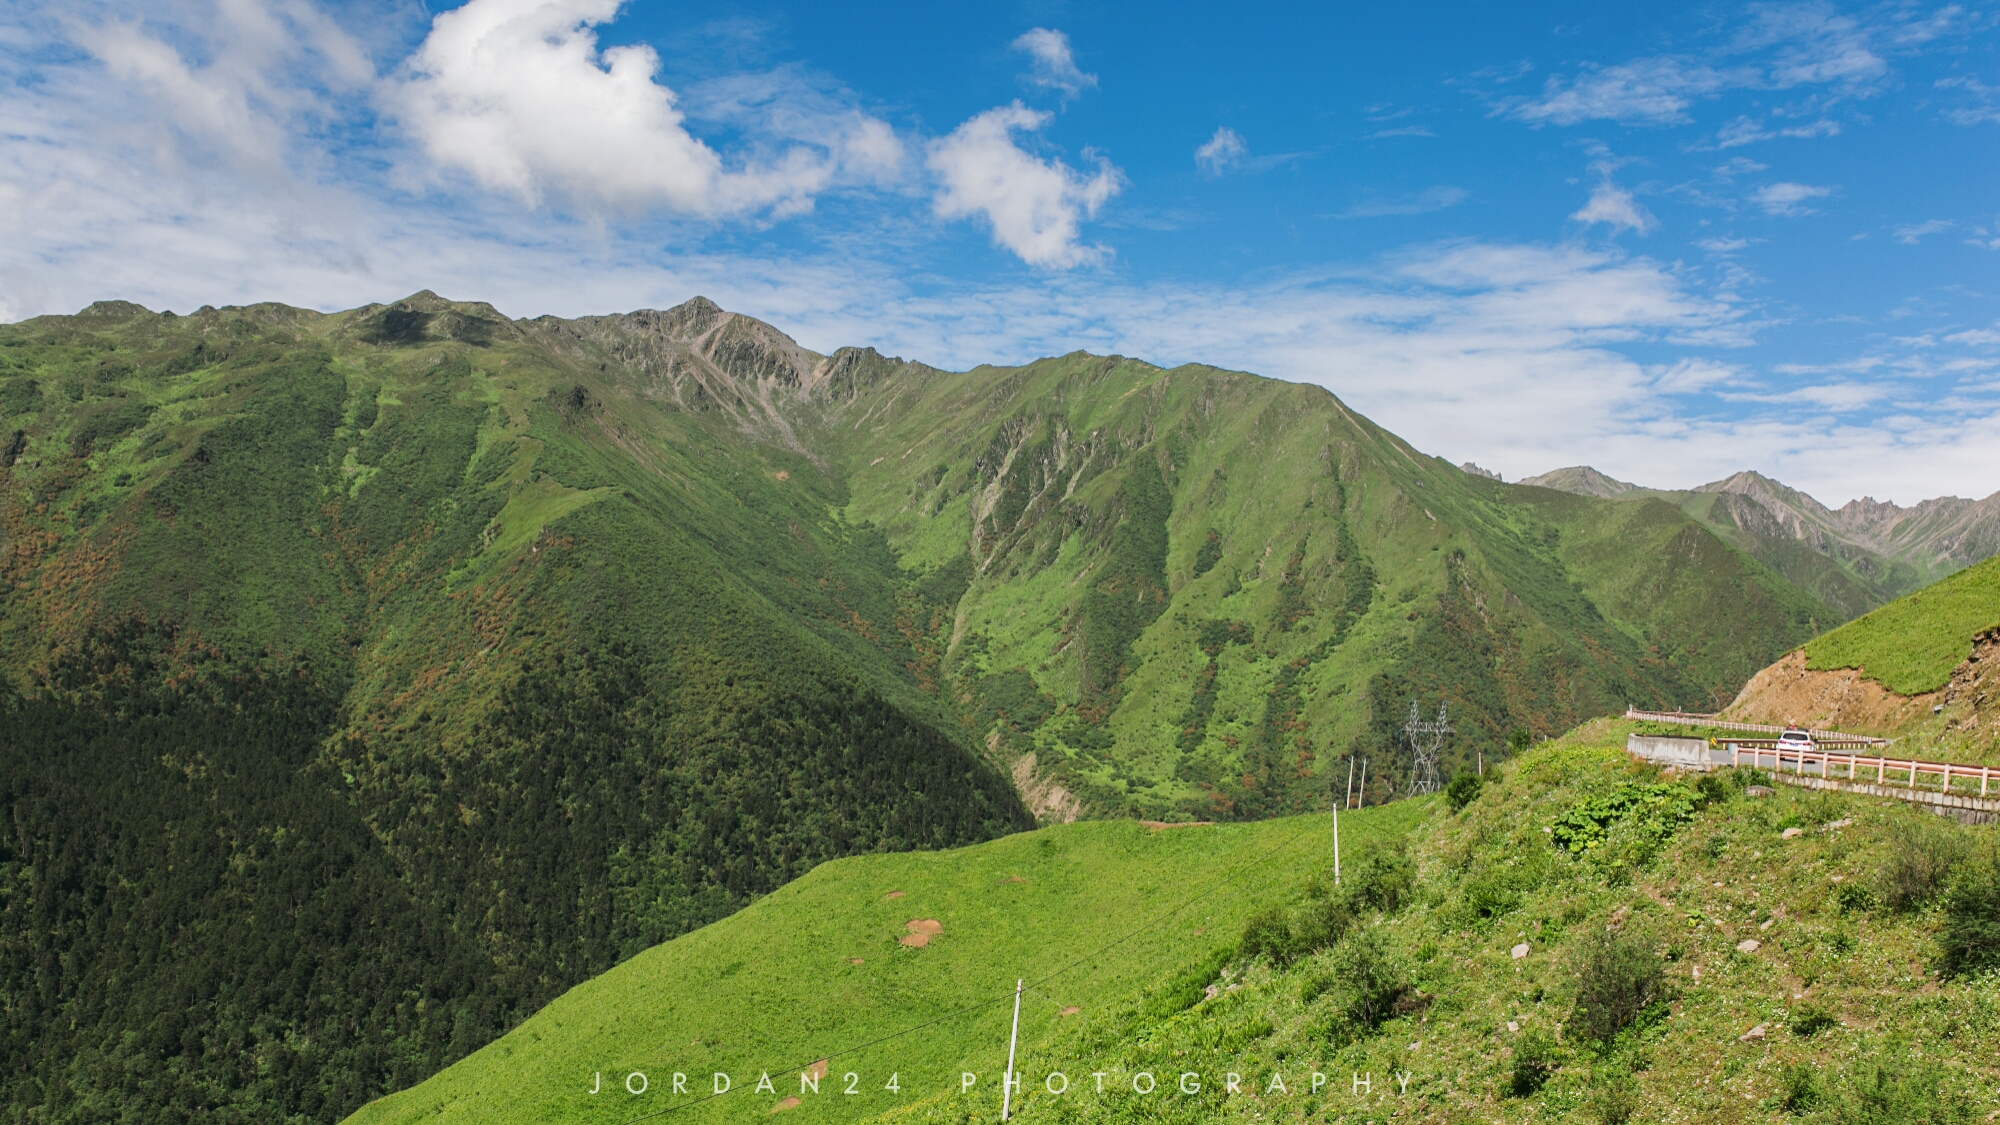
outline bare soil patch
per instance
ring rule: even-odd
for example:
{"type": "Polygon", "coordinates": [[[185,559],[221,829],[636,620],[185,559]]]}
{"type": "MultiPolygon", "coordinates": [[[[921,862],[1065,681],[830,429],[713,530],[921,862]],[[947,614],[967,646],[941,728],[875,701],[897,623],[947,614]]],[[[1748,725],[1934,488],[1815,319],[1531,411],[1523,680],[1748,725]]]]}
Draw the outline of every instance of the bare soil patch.
{"type": "Polygon", "coordinates": [[[800,1099],[795,1096],[788,1096],[774,1105],[770,1111],[771,1113],[775,1113],[794,1108],[801,1104],[800,1099]]]}
{"type": "Polygon", "coordinates": [[[1181,828],[1213,826],[1215,822],[1211,821],[1185,822],[1168,822],[1143,820],[1138,823],[1150,830],[1157,831],[1181,828]]]}
{"type": "Polygon", "coordinates": [[[1983,739],[2000,737],[2000,632],[1989,632],[1975,639],[1972,652],[1941,690],[1911,697],[1894,694],[1854,669],[1816,671],[1806,668],[1803,652],[1794,651],[1754,676],[1722,716],[1727,719],[1775,724],[1788,723],[1880,735],[1912,733],[1927,723],[1944,735],[1970,736],[1975,744],[1983,739]]]}
{"type": "Polygon", "coordinates": [[[1076,1006],[1068,1006],[1059,1011],[1059,1016],[1065,1017],[1076,1014],[1081,1010],[1076,1006]]]}
{"type": "Polygon", "coordinates": [[[914,948],[921,948],[927,945],[932,937],[942,933],[942,924],[934,919],[916,919],[906,923],[907,934],[897,939],[901,944],[914,948]]]}
{"type": "Polygon", "coordinates": [[[884,896],[885,900],[893,900],[904,896],[905,892],[898,890],[890,892],[884,896]]]}

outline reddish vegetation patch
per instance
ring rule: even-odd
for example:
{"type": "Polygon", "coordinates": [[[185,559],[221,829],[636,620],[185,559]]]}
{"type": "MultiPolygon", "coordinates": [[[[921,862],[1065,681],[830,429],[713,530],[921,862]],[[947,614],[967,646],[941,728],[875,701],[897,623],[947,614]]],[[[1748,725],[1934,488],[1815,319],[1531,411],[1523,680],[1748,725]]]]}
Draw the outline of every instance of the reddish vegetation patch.
{"type": "Polygon", "coordinates": [[[769,1112],[774,1113],[794,1108],[801,1104],[800,1099],[794,1096],[789,1096],[776,1103],[769,1112]]]}
{"type": "Polygon", "coordinates": [[[898,939],[901,944],[914,948],[921,948],[927,945],[933,936],[942,933],[942,924],[935,919],[918,919],[906,923],[907,934],[898,939]]]}
{"type": "Polygon", "coordinates": [[[1153,831],[1178,828],[1213,826],[1214,821],[1180,822],[1173,823],[1157,821],[1142,820],[1139,824],[1153,831]]]}
{"type": "Polygon", "coordinates": [[[904,896],[905,892],[898,890],[890,892],[885,896],[885,900],[891,900],[902,897],[904,896]]]}

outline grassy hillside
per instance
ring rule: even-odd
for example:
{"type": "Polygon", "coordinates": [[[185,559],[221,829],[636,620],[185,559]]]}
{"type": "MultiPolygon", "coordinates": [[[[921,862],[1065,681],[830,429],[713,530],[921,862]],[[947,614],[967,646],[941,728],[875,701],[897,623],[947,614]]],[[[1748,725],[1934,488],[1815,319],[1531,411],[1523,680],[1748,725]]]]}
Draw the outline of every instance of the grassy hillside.
{"type": "MultiPolygon", "coordinates": [[[[1756,774],[1675,781],[1621,753],[1626,724],[1601,720],[1501,767],[1462,811],[1416,801],[1349,817],[1344,883],[1330,884],[1318,831],[1242,884],[1027,996],[1023,1009],[1021,1121],[1651,1121],[1886,1123],[1975,1122],[2000,1108],[2000,854],[1992,827],[1964,828],[1897,803],[1788,789],[1758,800],[1743,792],[1756,774]]],[[[675,1111],[670,1120],[762,1116],[799,1092],[798,1070],[821,1057],[998,994],[1196,888],[1213,872],[1294,830],[1284,821],[1147,834],[1133,824],[1068,825],[946,854],[840,860],[733,918],[664,946],[569,994],[513,1034],[415,1090],[369,1107],[354,1122],[640,1121],[711,1090],[714,1069],[734,1075],[733,1093],[675,1111]],[[632,1072],[691,1075],[690,1096],[628,1095],[621,1087],[632,1072]],[[944,932],[920,951],[893,945],[907,919],[938,918],[944,932]]],[[[788,1111],[813,1119],[966,1122],[997,1117],[1008,1007],[1002,1003],[830,1060],[828,1081],[788,1111]],[[862,1093],[836,1092],[851,1070],[862,1093]]]]}
{"type": "MultiPolygon", "coordinates": [[[[1324,816],[1158,831],[1130,821],[1076,823],[951,852],[863,857],[831,862],[725,920],[666,943],[569,992],[502,1039],[427,1083],[372,1105],[350,1120],[357,1123],[618,1121],[673,1106],[672,1073],[691,1075],[690,1093],[713,1093],[715,1072],[733,1075],[733,1092],[674,1119],[724,1120],[762,1112],[799,1091],[798,1072],[818,1059],[831,1059],[826,1082],[801,1115],[845,1120],[936,1097],[958,1087],[962,1071],[982,1072],[990,1083],[1004,1064],[1014,981],[1023,976],[1040,982],[1022,1005],[1022,1035],[1035,1043],[1066,1023],[1087,1019],[1233,940],[1244,914],[1324,862],[1329,840],[1324,816]],[[923,919],[942,927],[920,949],[899,943],[923,919]],[[767,1071],[779,1090],[759,1093],[754,1084],[767,1071]],[[848,1071],[859,1076],[856,1095],[841,1094],[848,1071]],[[916,1035],[883,1038],[926,1023],[916,1035]],[[894,1074],[901,1091],[884,1089],[894,1074]]],[[[1399,835],[1425,816],[1428,804],[1408,802],[1351,814],[1343,824],[1349,849],[1399,835]]]]}
{"type": "Polygon", "coordinates": [[[1989,560],[1876,610],[1805,645],[1808,668],[1816,670],[1855,668],[1891,691],[1908,696],[1934,691],[1946,685],[1953,671],[1971,654],[1976,636],[2000,627],[2000,559],[1989,560]]]}
{"type": "Polygon", "coordinates": [[[1365,756],[1385,795],[1410,791],[1398,733],[1413,701],[1429,715],[1448,700],[1460,730],[1447,767],[1501,754],[1514,730],[1542,738],[1630,703],[1721,706],[1751,674],[1834,612],[1665,504],[1626,505],[1498,484],[1421,455],[1320,390],[1197,366],[1166,370],[1133,360],[1076,354],[1013,369],[946,373],[876,359],[872,377],[826,407],[822,432],[849,472],[850,519],[879,526],[907,565],[964,591],[933,636],[942,679],[975,708],[970,725],[998,756],[1034,755],[1034,771],[1093,808],[1159,816],[1244,817],[1314,807],[1342,756],[1365,756]]]}
{"type": "Polygon", "coordinates": [[[955,846],[1082,814],[1252,819],[1322,807],[1344,757],[1367,761],[1370,803],[1412,790],[1397,730],[1411,706],[1452,705],[1451,767],[1624,706],[1714,703],[1832,612],[1669,507],[1616,505],[1501,485],[1421,455],[1321,390],[1220,370],[1080,355],[952,374],[850,348],[826,357],[706,301],[619,316],[523,321],[426,293],[328,316],[272,304],[161,315],[122,302],[0,327],[0,790],[5,805],[0,904],[0,972],[26,1002],[7,1012],[6,1102],[49,1120],[333,1117],[473,1051],[574,985],[843,855],[955,846]],[[302,966],[270,993],[262,964],[302,966]]]}

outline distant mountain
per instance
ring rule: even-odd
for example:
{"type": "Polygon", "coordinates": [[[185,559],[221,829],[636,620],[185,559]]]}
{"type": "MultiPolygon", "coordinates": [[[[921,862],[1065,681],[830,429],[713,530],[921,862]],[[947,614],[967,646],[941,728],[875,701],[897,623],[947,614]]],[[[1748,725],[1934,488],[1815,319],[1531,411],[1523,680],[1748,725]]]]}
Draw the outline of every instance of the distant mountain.
{"type": "Polygon", "coordinates": [[[1624,500],[1663,499],[1699,520],[1732,543],[1836,608],[1843,619],[1858,615],[1970,565],[2000,553],[2000,492],[1977,502],[1952,496],[1927,500],[1908,508],[1863,497],[1831,510],[1811,496],[1755,472],[1744,472],[1689,490],[1659,490],[1615,480],[1585,465],[1557,470],[1517,482],[1576,494],[1624,500]]]}
{"type": "Polygon", "coordinates": [[[1649,494],[1653,491],[1609,477],[1587,465],[1560,469],[1519,480],[1517,484],[1550,488],[1571,493],[1609,499],[1635,492],[1649,494]]]}
{"type": "Polygon", "coordinates": [[[824,355],[706,300],[622,315],[511,320],[487,305],[422,294],[330,315],[269,304],[173,316],[118,302],[0,327],[0,879],[0,1075],[5,1101],[36,1121],[327,1120],[481,1046],[578,980],[729,912],[835,855],[949,846],[1083,814],[1243,820],[1324,806],[1347,757],[1366,761],[1370,803],[1413,790],[1405,719],[1450,705],[1444,771],[1504,753],[1511,731],[1547,736],[1627,706],[1721,706],[1758,669],[1841,615],[1668,501],[1616,502],[1500,483],[1420,453],[1321,389],[1221,369],[1079,354],[953,373],[851,347],[824,355]]]}

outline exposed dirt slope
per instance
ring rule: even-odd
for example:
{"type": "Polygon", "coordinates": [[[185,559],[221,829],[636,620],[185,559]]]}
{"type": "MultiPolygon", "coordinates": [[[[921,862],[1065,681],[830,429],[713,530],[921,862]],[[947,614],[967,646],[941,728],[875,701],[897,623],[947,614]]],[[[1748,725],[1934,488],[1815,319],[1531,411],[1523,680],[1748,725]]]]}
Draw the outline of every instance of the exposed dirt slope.
{"type": "Polygon", "coordinates": [[[1723,714],[1729,720],[1764,723],[1799,723],[1814,727],[1912,739],[1926,745],[1958,745],[1989,754],[2000,744],[2000,629],[1976,637],[1971,655],[1955,669],[1948,684],[1938,691],[1911,696],[1893,693],[1854,669],[1816,671],[1808,669],[1803,651],[1794,651],[1754,676],[1723,714]]]}

